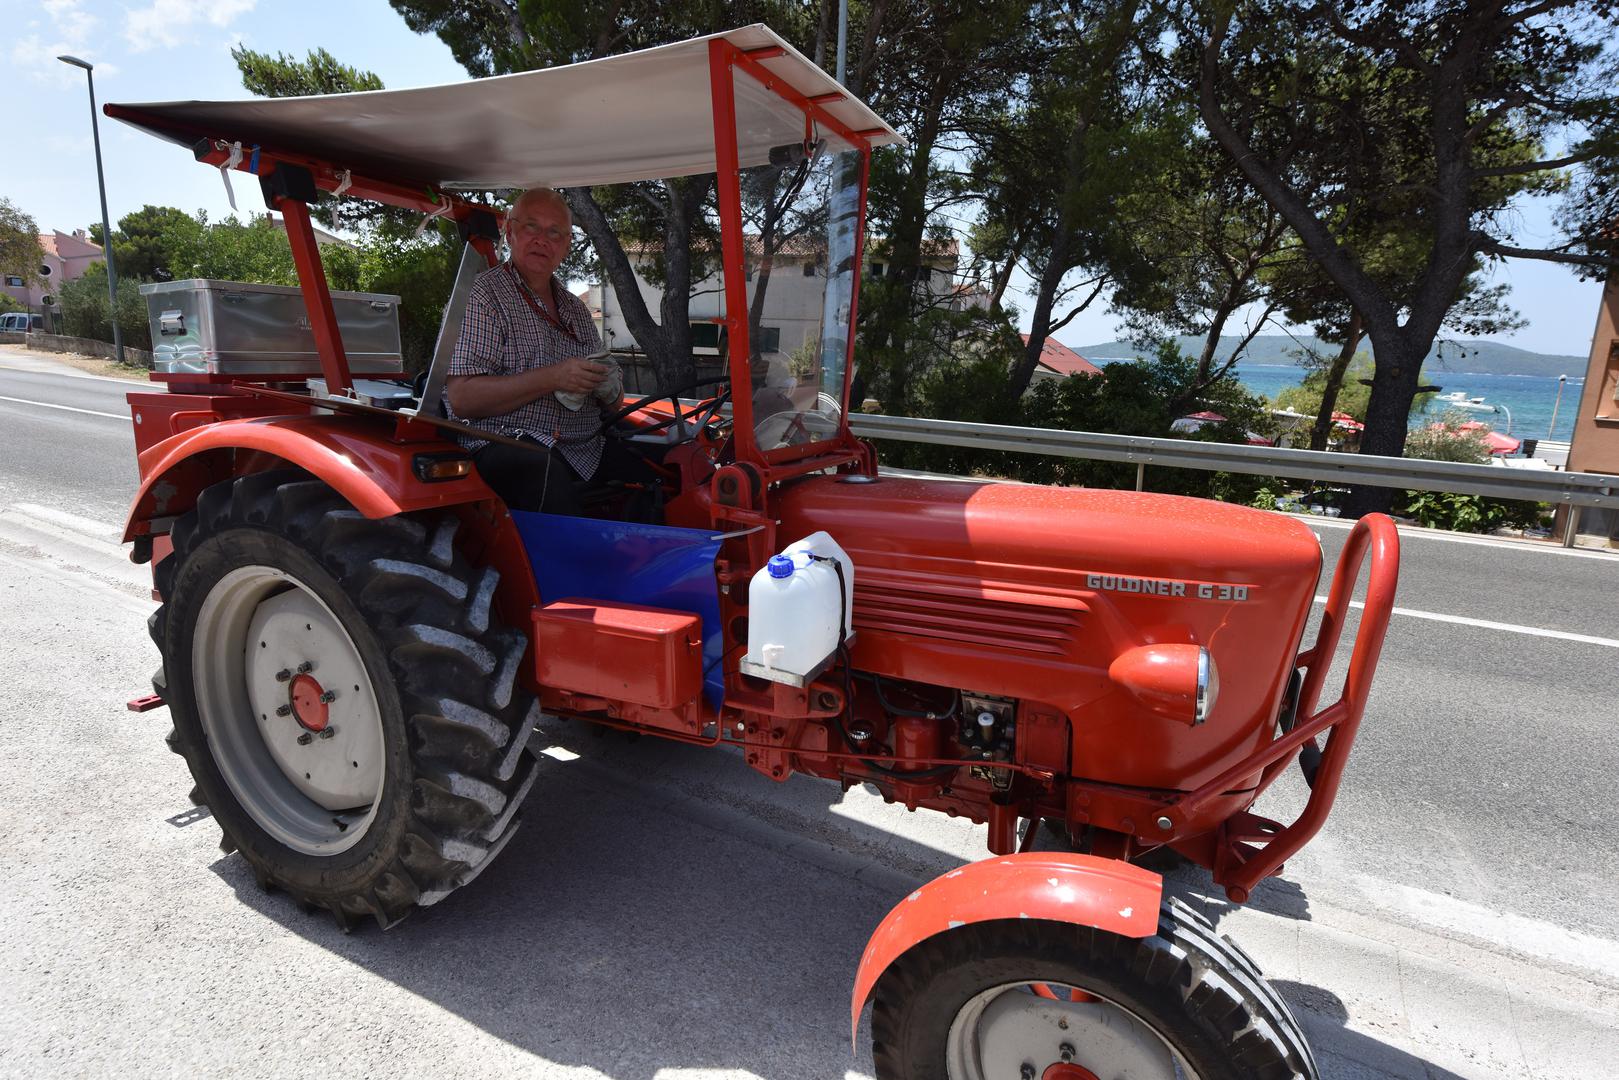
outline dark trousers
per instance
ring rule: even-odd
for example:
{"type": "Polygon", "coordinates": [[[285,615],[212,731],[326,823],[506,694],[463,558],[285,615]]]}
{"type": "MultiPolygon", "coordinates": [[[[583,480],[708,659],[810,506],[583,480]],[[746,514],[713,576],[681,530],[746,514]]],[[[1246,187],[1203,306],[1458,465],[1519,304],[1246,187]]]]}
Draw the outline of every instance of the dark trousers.
{"type": "MultiPolygon", "coordinates": [[[[473,455],[474,465],[486,482],[512,509],[578,516],[586,513],[580,493],[586,483],[560,453],[541,443],[533,442],[530,450],[491,442],[478,449],[473,455]]],[[[649,483],[656,477],[647,462],[618,439],[604,439],[602,459],[590,481],[597,484],[612,482],[649,483]]]]}

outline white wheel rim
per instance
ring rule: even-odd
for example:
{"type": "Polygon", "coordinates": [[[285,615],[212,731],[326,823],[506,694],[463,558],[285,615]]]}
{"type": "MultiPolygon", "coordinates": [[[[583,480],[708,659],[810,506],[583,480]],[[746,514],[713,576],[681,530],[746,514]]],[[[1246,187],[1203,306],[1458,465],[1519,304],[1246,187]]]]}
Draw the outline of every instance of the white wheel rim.
{"type": "Polygon", "coordinates": [[[381,714],[368,672],[355,644],[335,614],[304,584],[282,569],[248,565],[225,574],[204,599],[198,615],[192,651],[196,705],[216,765],[242,808],[276,841],[306,854],[329,856],[357,844],[374,819],[385,776],[381,714]],[[332,696],[318,702],[312,695],[325,692],[332,696]]]}
{"type": "Polygon", "coordinates": [[[1007,983],[984,990],[970,999],[955,1016],[946,1039],[947,1075],[954,1080],[994,1080],[1031,1076],[1038,1080],[1055,1066],[1075,1065],[1104,1080],[1195,1080],[1196,1075],[1153,1028],[1129,1011],[1077,988],[1050,982],[1007,983]]]}

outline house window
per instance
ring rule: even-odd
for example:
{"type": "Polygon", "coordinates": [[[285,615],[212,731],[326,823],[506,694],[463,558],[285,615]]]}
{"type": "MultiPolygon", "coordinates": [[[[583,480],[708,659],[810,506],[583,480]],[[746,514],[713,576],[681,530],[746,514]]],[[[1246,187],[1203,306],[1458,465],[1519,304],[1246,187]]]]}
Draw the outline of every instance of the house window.
{"type": "Polygon", "coordinates": [[[690,323],[692,345],[694,349],[701,349],[718,350],[721,336],[721,327],[717,324],[709,321],[695,322],[690,323]]]}
{"type": "Polygon", "coordinates": [[[5,279],[5,283],[7,287],[21,287],[25,284],[20,276],[11,275],[7,275],[5,279]]]}
{"type": "Polygon", "coordinates": [[[817,268],[815,262],[813,260],[804,262],[803,269],[803,277],[811,277],[815,276],[817,268]]]}
{"type": "Polygon", "coordinates": [[[759,337],[757,348],[760,353],[779,352],[781,331],[779,327],[761,326],[758,331],[759,337]]]}

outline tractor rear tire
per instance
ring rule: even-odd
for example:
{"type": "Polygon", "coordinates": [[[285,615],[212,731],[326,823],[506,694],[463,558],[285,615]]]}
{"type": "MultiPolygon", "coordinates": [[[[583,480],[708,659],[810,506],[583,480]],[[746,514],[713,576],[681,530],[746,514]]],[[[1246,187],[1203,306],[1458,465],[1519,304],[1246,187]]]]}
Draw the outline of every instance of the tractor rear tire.
{"type": "Polygon", "coordinates": [[[195,782],[191,800],[208,808],[223,830],[222,850],[241,852],[261,886],[283,889],[306,909],[325,908],[345,931],[368,915],[385,928],[474,879],[511,839],[536,772],[526,745],[539,715],[533,697],[516,679],[528,641],[492,614],[498,572],[470,565],[454,544],[458,518],[449,513],[367,519],[327,486],[297,469],[245,475],[207,488],[172,529],[173,552],[155,571],[164,602],[148,623],[165,662],[157,677],[175,724],[168,745],[185,759],[195,782]]]}
{"type": "Polygon", "coordinates": [[[1162,906],[1156,935],[1136,940],[1098,929],[1034,919],[1000,920],[967,925],[929,938],[906,952],[881,977],[875,989],[871,1024],[876,1075],[881,1080],[986,1080],[1009,1076],[1197,1078],[1201,1080],[1316,1080],[1319,1074],[1301,1028],[1252,960],[1184,905],[1172,900],[1162,906]]]}

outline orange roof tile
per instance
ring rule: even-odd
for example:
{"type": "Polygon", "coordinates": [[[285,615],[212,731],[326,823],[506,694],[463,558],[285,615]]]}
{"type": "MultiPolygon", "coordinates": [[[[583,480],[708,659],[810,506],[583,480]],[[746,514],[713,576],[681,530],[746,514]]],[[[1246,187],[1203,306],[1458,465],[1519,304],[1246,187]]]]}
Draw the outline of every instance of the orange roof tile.
{"type": "MultiPolygon", "coordinates": [[[[1066,375],[1084,374],[1088,375],[1100,373],[1100,368],[1058,341],[1048,337],[1043,344],[1039,364],[1059,374],[1066,375]]],[[[1025,345],[1029,341],[1030,335],[1024,333],[1021,337],[1025,345]]]]}

